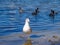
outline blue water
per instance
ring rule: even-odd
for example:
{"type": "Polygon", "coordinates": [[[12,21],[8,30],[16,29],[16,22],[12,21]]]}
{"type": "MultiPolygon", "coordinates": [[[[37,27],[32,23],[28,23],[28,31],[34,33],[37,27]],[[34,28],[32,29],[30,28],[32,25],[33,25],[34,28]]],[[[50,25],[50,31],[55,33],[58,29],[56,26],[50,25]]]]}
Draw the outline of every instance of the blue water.
{"type": "Polygon", "coordinates": [[[9,35],[13,33],[22,32],[23,27],[25,23],[25,19],[28,18],[30,19],[30,25],[32,29],[32,31],[37,31],[50,30],[50,31],[53,30],[60,30],[60,0],[42,0],[44,1],[40,0],[0,0],[0,36],[4,36],[9,35]],[[53,24],[53,19],[50,18],[49,15],[51,9],[55,10],[55,11],[59,13],[55,16],[54,22],[53,24]],[[37,7],[41,9],[39,9],[40,11],[37,16],[33,16],[31,13],[35,10],[34,9],[38,8],[37,7]],[[19,12],[19,7],[21,7],[26,11],[21,14],[19,12]]]}

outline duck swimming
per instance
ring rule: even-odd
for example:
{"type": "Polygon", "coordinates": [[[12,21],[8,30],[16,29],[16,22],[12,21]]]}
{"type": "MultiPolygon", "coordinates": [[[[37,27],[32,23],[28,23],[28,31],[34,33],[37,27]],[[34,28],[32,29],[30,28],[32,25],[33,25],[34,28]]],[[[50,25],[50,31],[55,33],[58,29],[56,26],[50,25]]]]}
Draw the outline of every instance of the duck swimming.
{"type": "Polygon", "coordinates": [[[32,15],[37,15],[39,12],[39,8],[36,8],[34,12],[32,12],[32,15]]]}
{"type": "Polygon", "coordinates": [[[20,6],[19,8],[19,12],[20,14],[24,12],[24,11],[20,6]]]}
{"type": "Polygon", "coordinates": [[[52,20],[54,24],[54,19],[56,14],[58,14],[58,13],[51,9],[51,11],[49,15],[49,16],[52,20]]]}
{"type": "Polygon", "coordinates": [[[55,14],[57,14],[57,12],[55,12],[55,11],[51,9],[51,14],[50,12],[49,17],[52,17],[54,20],[55,14]]]}
{"type": "Polygon", "coordinates": [[[51,14],[50,12],[49,16],[56,16],[54,15],[58,13],[53,10],[51,10],[51,14]]]}

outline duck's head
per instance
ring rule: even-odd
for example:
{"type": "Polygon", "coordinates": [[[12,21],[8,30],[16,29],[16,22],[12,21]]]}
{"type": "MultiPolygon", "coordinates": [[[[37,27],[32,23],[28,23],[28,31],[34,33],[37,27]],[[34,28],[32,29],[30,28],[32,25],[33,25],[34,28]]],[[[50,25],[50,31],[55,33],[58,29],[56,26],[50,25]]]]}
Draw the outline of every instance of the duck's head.
{"type": "Polygon", "coordinates": [[[39,8],[36,9],[39,10],[39,8]]]}
{"type": "Polygon", "coordinates": [[[25,22],[26,20],[26,22],[30,22],[29,18],[26,18],[25,22]]]}

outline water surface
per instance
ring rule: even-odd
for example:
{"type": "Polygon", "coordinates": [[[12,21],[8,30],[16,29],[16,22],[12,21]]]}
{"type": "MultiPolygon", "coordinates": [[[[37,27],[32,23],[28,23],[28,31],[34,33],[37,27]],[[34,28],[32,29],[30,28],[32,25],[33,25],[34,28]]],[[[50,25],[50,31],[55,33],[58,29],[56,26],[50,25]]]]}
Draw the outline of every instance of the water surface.
{"type": "MultiPolygon", "coordinates": [[[[43,45],[47,44],[45,45],[51,45],[51,42],[48,42],[48,39],[52,38],[53,40],[52,36],[54,35],[58,35],[56,36],[60,37],[59,35],[60,33],[60,0],[43,0],[45,1],[39,0],[0,0],[0,45],[24,45],[22,44],[28,45],[24,43],[28,42],[26,40],[28,39],[25,38],[25,34],[22,32],[23,26],[25,23],[25,19],[28,18],[30,19],[30,25],[32,29],[33,32],[32,33],[30,36],[30,37],[32,39],[28,40],[31,44],[32,41],[32,45],[41,45],[39,44],[43,45]],[[55,11],[59,13],[55,16],[54,22],[53,23],[53,19],[50,18],[49,15],[51,9],[55,10],[55,11]],[[41,8],[38,10],[40,10],[39,14],[36,16],[32,16],[32,14],[31,14],[34,10],[34,9],[38,8],[36,7],[41,8]],[[19,11],[19,7],[21,7],[26,11],[24,13],[20,14],[19,11]]],[[[56,42],[56,45],[60,45],[60,41],[59,40],[57,44],[56,42]]],[[[60,39],[59,37],[57,40],[60,39]]]]}

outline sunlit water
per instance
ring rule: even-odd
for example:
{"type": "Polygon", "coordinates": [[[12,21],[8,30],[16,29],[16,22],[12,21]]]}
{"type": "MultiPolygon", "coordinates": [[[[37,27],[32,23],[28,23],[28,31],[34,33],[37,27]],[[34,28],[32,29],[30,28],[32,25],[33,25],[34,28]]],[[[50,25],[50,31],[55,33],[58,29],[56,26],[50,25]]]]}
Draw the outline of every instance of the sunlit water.
{"type": "MultiPolygon", "coordinates": [[[[48,45],[52,45],[51,42],[48,42],[49,39],[53,39],[54,40],[52,37],[54,35],[58,35],[56,36],[60,37],[59,34],[60,36],[60,0],[43,0],[45,1],[39,0],[0,0],[0,45],[29,45],[27,44],[34,45],[46,45],[44,44],[48,45]],[[30,20],[30,25],[32,29],[32,34],[30,36],[31,39],[27,41],[27,40],[24,33],[22,31],[23,25],[26,23],[24,23],[26,18],[29,18],[30,20]],[[54,22],[53,23],[53,19],[50,18],[49,15],[51,9],[55,10],[55,11],[59,13],[55,16],[54,22]],[[38,8],[36,7],[40,8],[40,11],[37,16],[32,16],[32,14],[31,14],[34,10],[34,9],[38,8]],[[22,7],[25,12],[24,11],[21,15],[19,12],[19,7],[22,7]]],[[[55,44],[57,45],[60,45],[60,41],[59,38],[55,40],[59,40],[57,41],[59,42],[55,44]]]]}

